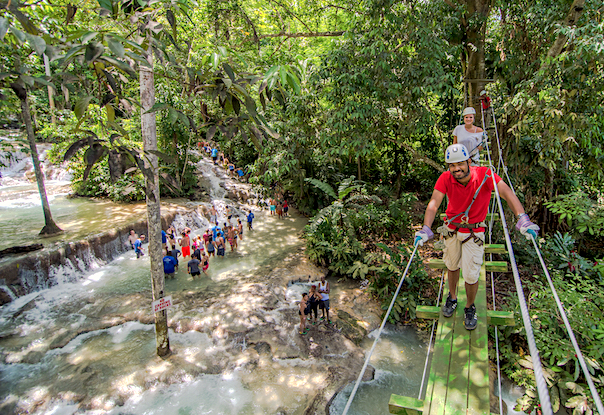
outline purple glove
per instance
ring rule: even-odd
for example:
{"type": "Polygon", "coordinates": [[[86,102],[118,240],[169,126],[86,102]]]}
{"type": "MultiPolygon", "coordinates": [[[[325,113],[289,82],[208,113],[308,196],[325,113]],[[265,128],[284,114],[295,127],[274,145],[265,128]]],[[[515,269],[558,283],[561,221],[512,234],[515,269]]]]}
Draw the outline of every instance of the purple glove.
{"type": "Polygon", "coordinates": [[[421,228],[423,229],[415,233],[415,238],[414,245],[416,245],[419,243],[420,246],[423,246],[424,242],[426,242],[434,237],[434,233],[432,232],[430,227],[429,227],[425,225],[421,228]]]}
{"type": "Polygon", "coordinates": [[[539,226],[531,222],[527,214],[525,213],[520,216],[520,217],[516,225],[516,227],[526,238],[530,240],[531,236],[536,239],[538,235],[538,231],[540,230],[539,226]]]}

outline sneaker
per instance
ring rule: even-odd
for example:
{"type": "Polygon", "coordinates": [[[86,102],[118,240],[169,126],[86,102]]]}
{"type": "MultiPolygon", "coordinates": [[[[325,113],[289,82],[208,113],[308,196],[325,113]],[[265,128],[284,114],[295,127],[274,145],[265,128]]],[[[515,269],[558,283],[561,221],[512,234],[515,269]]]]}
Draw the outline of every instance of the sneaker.
{"type": "Polygon", "coordinates": [[[465,316],[464,325],[467,330],[474,330],[477,326],[476,306],[473,304],[469,307],[464,309],[465,316]]]}
{"type": "Polygon", "coordinates": [[[445,303],[442,308],[443,316],[447,318],[451,317],[454,313],[455,310],[457,306],[457,300],[453,300],[450,293],[449,293],[445,303]]]}

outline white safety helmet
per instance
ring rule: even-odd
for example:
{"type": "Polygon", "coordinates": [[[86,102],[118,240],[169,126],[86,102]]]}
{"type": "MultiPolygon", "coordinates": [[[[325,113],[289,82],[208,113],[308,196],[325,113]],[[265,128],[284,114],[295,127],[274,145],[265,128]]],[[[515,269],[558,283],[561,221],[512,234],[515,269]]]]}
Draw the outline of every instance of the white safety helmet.
{"type": "Polygon", "coordinates": [[[463,162],[461,161],[466,161],[471,157],[466,147],[462,144],[452,144],[446,149],[445,156],[445,162],[449,164],[454,163],[463,162]]]}
{"type": "Polygon", "coordinates": [[[475,109],[472,107],[468,107],[466,108],[465,108],[462,114],[462,116],[471,115],[475,115],[476,113],[475,109]]]}

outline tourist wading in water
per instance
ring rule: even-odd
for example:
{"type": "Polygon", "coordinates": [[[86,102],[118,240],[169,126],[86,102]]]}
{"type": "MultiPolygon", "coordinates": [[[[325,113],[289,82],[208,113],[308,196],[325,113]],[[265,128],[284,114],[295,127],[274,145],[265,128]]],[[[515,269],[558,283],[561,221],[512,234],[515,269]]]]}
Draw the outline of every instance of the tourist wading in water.
{"type": "Polygon", "coordinates": [[[129,243],[129,244],[133,250],[135,249],[134,246],[134,244],[138,238],[138,236],[135,232],[134,230],[131,230],[129,235],[127,243],[129,243]]]}
{"type": "Polygon", "coordinates": [[[141,234],[139,238],[137,238],[133,245],[134,247],[135,252],[137,256],[137,259],[144,255],[144,253],[142,247],[142,243],[143,243],[145,239],[145,235],[141,234]]]}
{"type": "Polygon", "coordinates": [[[434,187],[433,193],[425,212],[423,229],[416,233],[415,244],[422,244],[435,236],[431,229],[438,209],[445,195],[449,196],[445,224],[437,229],[444,237],[445,246],[443,259],[448,270],[449,293],[442,309],[444,317],[452,317],[457,306],[457,288],[461,267],[465,284],[467,300],[464,323],[467,330],[474,330],[477,325],[476,309],[474,302],[478,289],[478,281],[483,260],[485,235],[485,221],[492,192],[494,189],[492,177],[494,177],[499,193],[519,220],[515,227],[529,239],[531,234],[536,238],[539,227],[530,221],[517,197],[505,182],[496,174],[486,167],[475,167],[470,165],[470,156],[466,147],[460,144],[453,144],[445,151],[445,159],[449,170],[441,174],[434,187]]]}
{"type": "Polygon", "coordinates": [[[171,255],[169,250],[167,248],[166,250],[166,254],[163,259],[164,275],[166,279],[171,278],[175,278],[175,273],[178,269],[178,261],[171,255]]]}
{"type": "Polygon", "coordinates": [[[299,334],[300,334],[304,335],[308,333],[309,329],[307,329],[306,324],[306,317],[309,312],[308,295],[307,293],[303,293],[302,298],[299,305],[300,325],[300,329],[299,334]]]}
{"type": "Polygon", "coordinates": [[[318,317],[318,307],[321,300],[323,296],[317,290],[317,285],[312,285],[309,292],[309,296],[308,300],[310,307],[310,311],[309,315],[311,320],[313,319],[313,313],[314,315],[314,319],[311,324],[315,325],[318,317]]]}
{"type": "Polygon", "coordinates": [[[197,257],[193,256],[191,260],[188,262],[187,266],[188,272],[192,277],[194,281],[196,276],[200,276],[200,272],[199,268],[200,262],[197,258],[197,257]]]}
{"type": "Polygon", "coordinates": [[[322,311],[322,317],[319,319],[322,321],[326,320],[329,325],[331,322],[329,318],[329,311],[330,307],[329,296],[330,289],[329,282],[326,281],[323,274],[319,283],[318,290],[319,293],[322,297],[319,303],[319,307],[322,311]]]}

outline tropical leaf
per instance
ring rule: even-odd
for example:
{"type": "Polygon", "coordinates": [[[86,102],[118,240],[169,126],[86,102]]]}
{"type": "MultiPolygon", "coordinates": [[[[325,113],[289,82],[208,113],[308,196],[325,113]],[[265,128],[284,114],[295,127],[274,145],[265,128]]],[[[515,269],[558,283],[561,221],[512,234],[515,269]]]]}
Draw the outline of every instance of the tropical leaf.
{"type": "Polygon", "coordinates": [[[81,119],[82,117],[86,112],[90,102],[93,98],[92,96],[85,96],[76,102],[74,109],[75,114],[78,119],[81,119]]]}
{"type": "Polygon", "coordinates": [[[112,36],[108,35],[105,39],[109,48],[114,54],[120,58],[123,58],[125,55],[125,50],[123,45],[121,41],[116,38],[112,36]]]}
{"type": "Polygon", "coordinates": [[[316,179],[312,178],[306,178],[305,181],[310,183],[321,190],[329,196],[334,199],[338,199],[338,197],[332,187],[328,184],[316,179]]]}
{"type": "Polygon", "coordinates": [[[9,24],[8,20],[6,18],[0,17],[0,41],[4,41],[3,40],[8,30],[9,24]]]}

